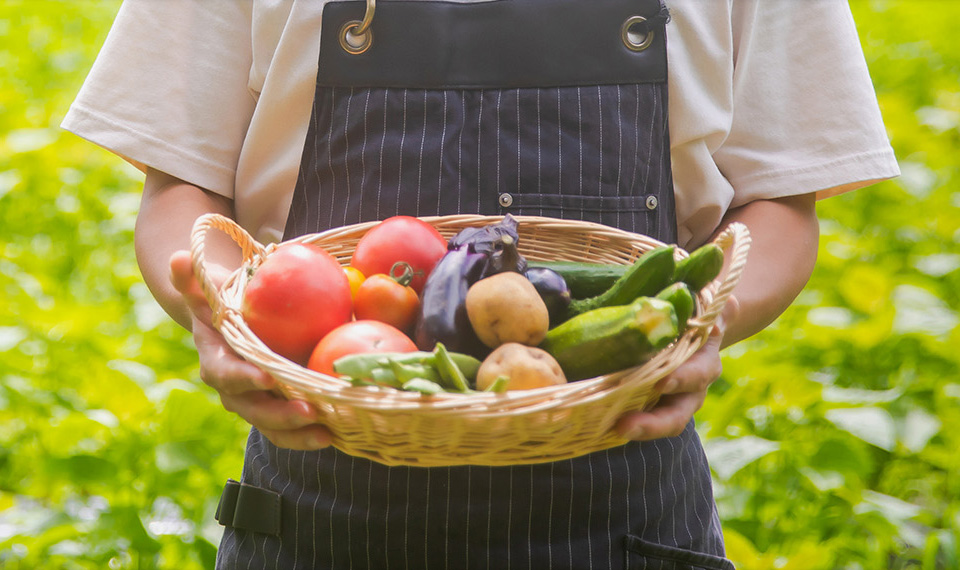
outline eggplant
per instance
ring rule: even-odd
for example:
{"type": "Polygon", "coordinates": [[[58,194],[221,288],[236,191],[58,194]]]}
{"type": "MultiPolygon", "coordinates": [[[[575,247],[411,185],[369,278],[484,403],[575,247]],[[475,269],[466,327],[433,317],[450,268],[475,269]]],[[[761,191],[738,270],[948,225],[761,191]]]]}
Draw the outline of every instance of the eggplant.
{"type": "Polygon", "coordinates": [[[572,299],[571,292],[564,278],[554,270],[542,267],[530,267],[523,273],[534,286],[547,307],[551,328],[561,323],[565,318],[572,299]]]}
{"type": "Polygon", "coordinates": [[[527,266],[526,260],[519,252],[518,247],[519,237],[517,229],[519,222],[508,213],[500,222],[480,227],[463,229],[448,242],[448,249],[456,249],[467,244],[473,252],[486,254],[488,258],[486,266],[481,273],[480,278],[507,271],[523,273],[527,266]]]}
{"type": "Polygon", "coordinates": [[[417,322],[414,338],[419,350],[432,351],[439,341],[450,351],[469,354],[482,360],[490,350],[477,337],[469,321],[465,305],[468,288],[480,278],[489,258],[488,254],[472,252],[469,244],[463,244],[445,254],[432,270],[421,294],[421,312],[417,322]]]}
{"type": "Polygon", "coordinates": [[[499,222],[480,227],[467,228],[462,230],[448,241],[448,250],[452,250],[468,244],[472,246],[474,252],[492,254],[496,248],[496,243],[504,234],[512,237],[515,241],[519,239],[517,229],[518,223],[512,215],[508,214],[499,222]]]}
{"type": "Polygon", "coordinates": [[[491,351],[475,334],[466,312],[465,299],[470,286],[484,277],[507,271],[523,273],[527,266],[526,260],[520,255],[517,245],[519,238],[517,231],[518,222],[509,214],[499,222],[481,227],[464,229],[449,240],[447,252],[434,267],[421,293],[421,309],[414,336],[414,341],[420,350],[431,351],[440,342],[450,351],[468,354],[482,360],[491,351]]]}
{"type": "Polygon", "coordinates": [[[493,252],[489,254],[487,263],[481,277],[482,278],[504,272],[510,272],[523,273],[527,268],[527,263],[524,257],[519,253],[516,239],[509,235],[503,235],[495,244],[495,248],[493,252]]]}

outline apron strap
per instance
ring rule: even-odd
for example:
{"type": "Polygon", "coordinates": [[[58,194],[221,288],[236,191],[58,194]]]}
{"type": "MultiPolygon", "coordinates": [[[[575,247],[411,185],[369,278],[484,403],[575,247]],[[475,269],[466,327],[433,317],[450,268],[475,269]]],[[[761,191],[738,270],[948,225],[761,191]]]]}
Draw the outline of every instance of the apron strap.
{"type": "Polygon", "coordinates": [[[224,526],[277,536],[280,536],[280,527],[281,495],[271,490],[257,487],[229,479],[226,484],[218,505],[215,517],[218,522],[224,526]]]}

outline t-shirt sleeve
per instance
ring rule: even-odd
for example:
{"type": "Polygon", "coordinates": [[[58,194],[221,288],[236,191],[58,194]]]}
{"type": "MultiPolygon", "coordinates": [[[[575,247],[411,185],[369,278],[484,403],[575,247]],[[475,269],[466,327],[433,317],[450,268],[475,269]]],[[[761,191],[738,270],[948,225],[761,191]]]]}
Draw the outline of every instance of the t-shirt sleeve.
{"type": "Polygon", "coordinates": [[[899,169],[884,126],[849,6],[838,0],[748,0],[734,3],[733,23],[734,73],[732,86],[733,110],[729,135],[713,156],[718,166],[735,190],[731,208],[758,199],[769,199],[817,191],[819,199],[857,188],[874,181],[899,175],[899,169]]]}
{"type": "Polygon", "coordinates": [[[251,2],[200,0],[128,0],[124,1],[105,42],[78,95],[62,122],[62,127],[137,164],[148,166],[228,197],[233,196],[236,169],[245,134],[255,106],[255,98],[248,86],[251,66],[251,2]]]}

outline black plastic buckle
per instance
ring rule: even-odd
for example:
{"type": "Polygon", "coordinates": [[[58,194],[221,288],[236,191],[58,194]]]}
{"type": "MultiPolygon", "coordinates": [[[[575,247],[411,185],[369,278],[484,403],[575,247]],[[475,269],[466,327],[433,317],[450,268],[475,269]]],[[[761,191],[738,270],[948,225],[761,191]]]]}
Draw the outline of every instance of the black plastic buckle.
{"type": "Polygon", "coordinates": [[[250,531],[279,536],[280,530],[281,495],[271,490],[257,487],[230,479],[226,484],[218,505],[215,518],[221,525],[250,531]]]}

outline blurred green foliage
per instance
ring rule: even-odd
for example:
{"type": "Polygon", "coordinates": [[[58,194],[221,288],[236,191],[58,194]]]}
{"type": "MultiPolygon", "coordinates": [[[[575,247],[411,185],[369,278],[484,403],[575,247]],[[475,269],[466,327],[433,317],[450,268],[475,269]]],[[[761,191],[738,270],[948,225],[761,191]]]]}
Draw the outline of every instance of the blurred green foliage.
{"type": "MultiPolygon", "coordinates": [[[[902,178],[820,203],[822,237],[818,269],[797,302],[767,331],[728,350],[723,374],[697,418],[712,464],[729,555],[741,569],[960,569],[960,326],[960,175],[960,48],[953,30],[960,17],[959,3],[853,0],[852,5],[889,132],[904,171],[902,178]]],[[[190,336],[165,317],[140,279],[132,248],[140,174],[109,154],[57,128],[97,53],[119,4],[118,0],[64,2],[7,0],[0,9],[0,568],[211,568],[220,531],[212,517],[223,481],[239,474],[247,425],[221,409],[215,394],[200,383],[190,336]]]]}
{"type": "Polygon", "coordinates": [[[224,480],[238,475],[247,428],[241,420],[223,411],[215,394],[199,382],[191,337],[165,316],[142,282],[131,245],[141,184],[138,172],[119,159],[60,129],[59,122],[79,88],[119,6],[119,1],[41,2],[0,2],[0,568],[168,568],[173,569],[212,568],[221,529],[212,518],[224,480]]]}

